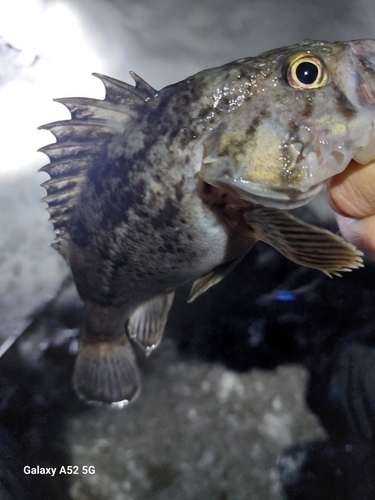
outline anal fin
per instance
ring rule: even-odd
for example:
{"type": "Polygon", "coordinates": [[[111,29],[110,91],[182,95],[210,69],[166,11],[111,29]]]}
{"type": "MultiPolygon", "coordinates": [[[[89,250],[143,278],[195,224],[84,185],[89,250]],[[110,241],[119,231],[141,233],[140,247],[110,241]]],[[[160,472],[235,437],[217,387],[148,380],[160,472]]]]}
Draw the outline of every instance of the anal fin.
{"type": "Polygon", "coordinates": [[[137,342],[145,351],[148,356],[159,344],[162,338],[168,317],[168,314],[173,302],[175,292],[174,290],[168,293],[159,295],[140,305],[133,313],[128,322],[128,327],[129,337],[137,342]]]}
{"type": "Polygon", "coordinates": [[[283,211],[263,206],[257,206],[243,215],[247,223],[252,229],[258,239],[267,243],[272,246],[290,260],[298,264],[320,270],[329,276],[336,275],[340,276],[341,272],[349,271],[363,266],[362,253],[353,245],[347,242],[339,236],[334,234],[329,231],[306,223],[283,211]]]}
{"type": "Polygon", "coordinates": [[[239,258],[231,261],[216,267],[212,271],[198,279],[194,281],[189,295],[188,302],[191,303],[198,297],[207,291],[207,290],[221,281],[232,271],[243,258],[245,256],[242,256],[239,258]]]}
{"type": "Polygon", "coordinates": [[[123,406],[135,400],[140,391],[141,385],[140,377],[133,349],[129,340],[125,334],[121,338],[114,341],[97,341],[83,340],[76,359],[73,380],[74,387],[79,396],[89,402],[98,402],[123,406]]]}

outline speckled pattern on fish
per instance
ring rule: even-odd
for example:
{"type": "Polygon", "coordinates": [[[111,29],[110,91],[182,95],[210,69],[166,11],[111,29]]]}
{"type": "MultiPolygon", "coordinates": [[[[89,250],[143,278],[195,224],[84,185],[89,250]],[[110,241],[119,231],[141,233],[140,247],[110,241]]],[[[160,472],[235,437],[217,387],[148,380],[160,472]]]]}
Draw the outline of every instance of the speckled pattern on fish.
{"type": "Polygon", "coordinates": [[[352,158],[363,164],[375,157],[374,124],[375,97],[375,42],[370,39],[345,43],[307,42],[274,50],[254,58],[241,59],[217,68],[209,69],[157,91],[132,72],[135,86],[97,74],[106,87],[106,99],[71,98],[57,99],[71,111],[71,119],[43,126],[55,135],[57,142],[42,149],[52,161],[43,168],[52,178],[44,184],[48,194],[46,199],[56,235],[55,246],[70,264],[77,288],[84,302],[84,324],[73,384],[84,399],[122,405],[135,398],[140,389],[140,378],[132,346],[136,341],[148,354],[160,343],[176,287],[194,280],[190,300],[194,299],[225,277],[259,239],[265,241],[295,262],[322,270],[331,275],[362,266],[361,252],[338,236],[295,219],[286,210],[306,204],[317,194],[327,180],[344,169],[352,158]]]}

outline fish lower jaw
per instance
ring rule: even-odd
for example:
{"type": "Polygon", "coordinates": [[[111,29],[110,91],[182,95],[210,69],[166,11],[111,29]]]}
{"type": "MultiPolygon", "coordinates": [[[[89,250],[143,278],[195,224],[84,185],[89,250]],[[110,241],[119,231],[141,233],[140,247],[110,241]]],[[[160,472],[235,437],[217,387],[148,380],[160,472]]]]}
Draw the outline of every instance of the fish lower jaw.
{"type": "Polygon", "coordinates": [[[287,210],[297,208],[305,205],[313,199],[322,189],[324,182],[322,182],[309,188],[304,191],[296,188],[280,187],[275,187],[267,185],[226,179],[225,181],[219,181],[217,185],[229,187],[242,199],[249,202],[262,205],[268,207],[287,210]]]}

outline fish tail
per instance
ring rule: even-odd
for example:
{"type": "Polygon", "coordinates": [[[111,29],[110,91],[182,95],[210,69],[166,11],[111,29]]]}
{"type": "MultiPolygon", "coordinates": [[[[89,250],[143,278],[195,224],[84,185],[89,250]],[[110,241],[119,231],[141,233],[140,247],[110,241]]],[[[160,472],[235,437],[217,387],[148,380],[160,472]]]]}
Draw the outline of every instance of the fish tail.
{"type": "Polygon", "coordinates": [[[74,387],[79,396],[90,402],[100,402],[110,404],[115,403],[125,405],[132,401],[138,396],[141,386],[140,376],[135,357],[132,347],[128,338],[124,334],[121,338],[114,341],[102,340],[89,340],[84,338],[82,342],[76,359],[73,380],[74,387]]]}

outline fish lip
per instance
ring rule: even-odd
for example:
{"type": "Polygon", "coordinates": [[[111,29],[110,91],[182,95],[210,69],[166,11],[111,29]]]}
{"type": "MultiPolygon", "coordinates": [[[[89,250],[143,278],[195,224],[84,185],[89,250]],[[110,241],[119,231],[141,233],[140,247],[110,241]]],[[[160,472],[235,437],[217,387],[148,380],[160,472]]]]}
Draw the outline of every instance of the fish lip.
{"type": "Polygon", "coordinates": [[[217,187],[230,187],[232,191],[243,200],[262,205],[268,207],[288,210],[300,207],[305,205],[315,197],[321,190],[326,182],[321,182],[303,191],[296,188],[273,187],[269,185],[236,179],[225,178],[214,182],[217,187]]]}

